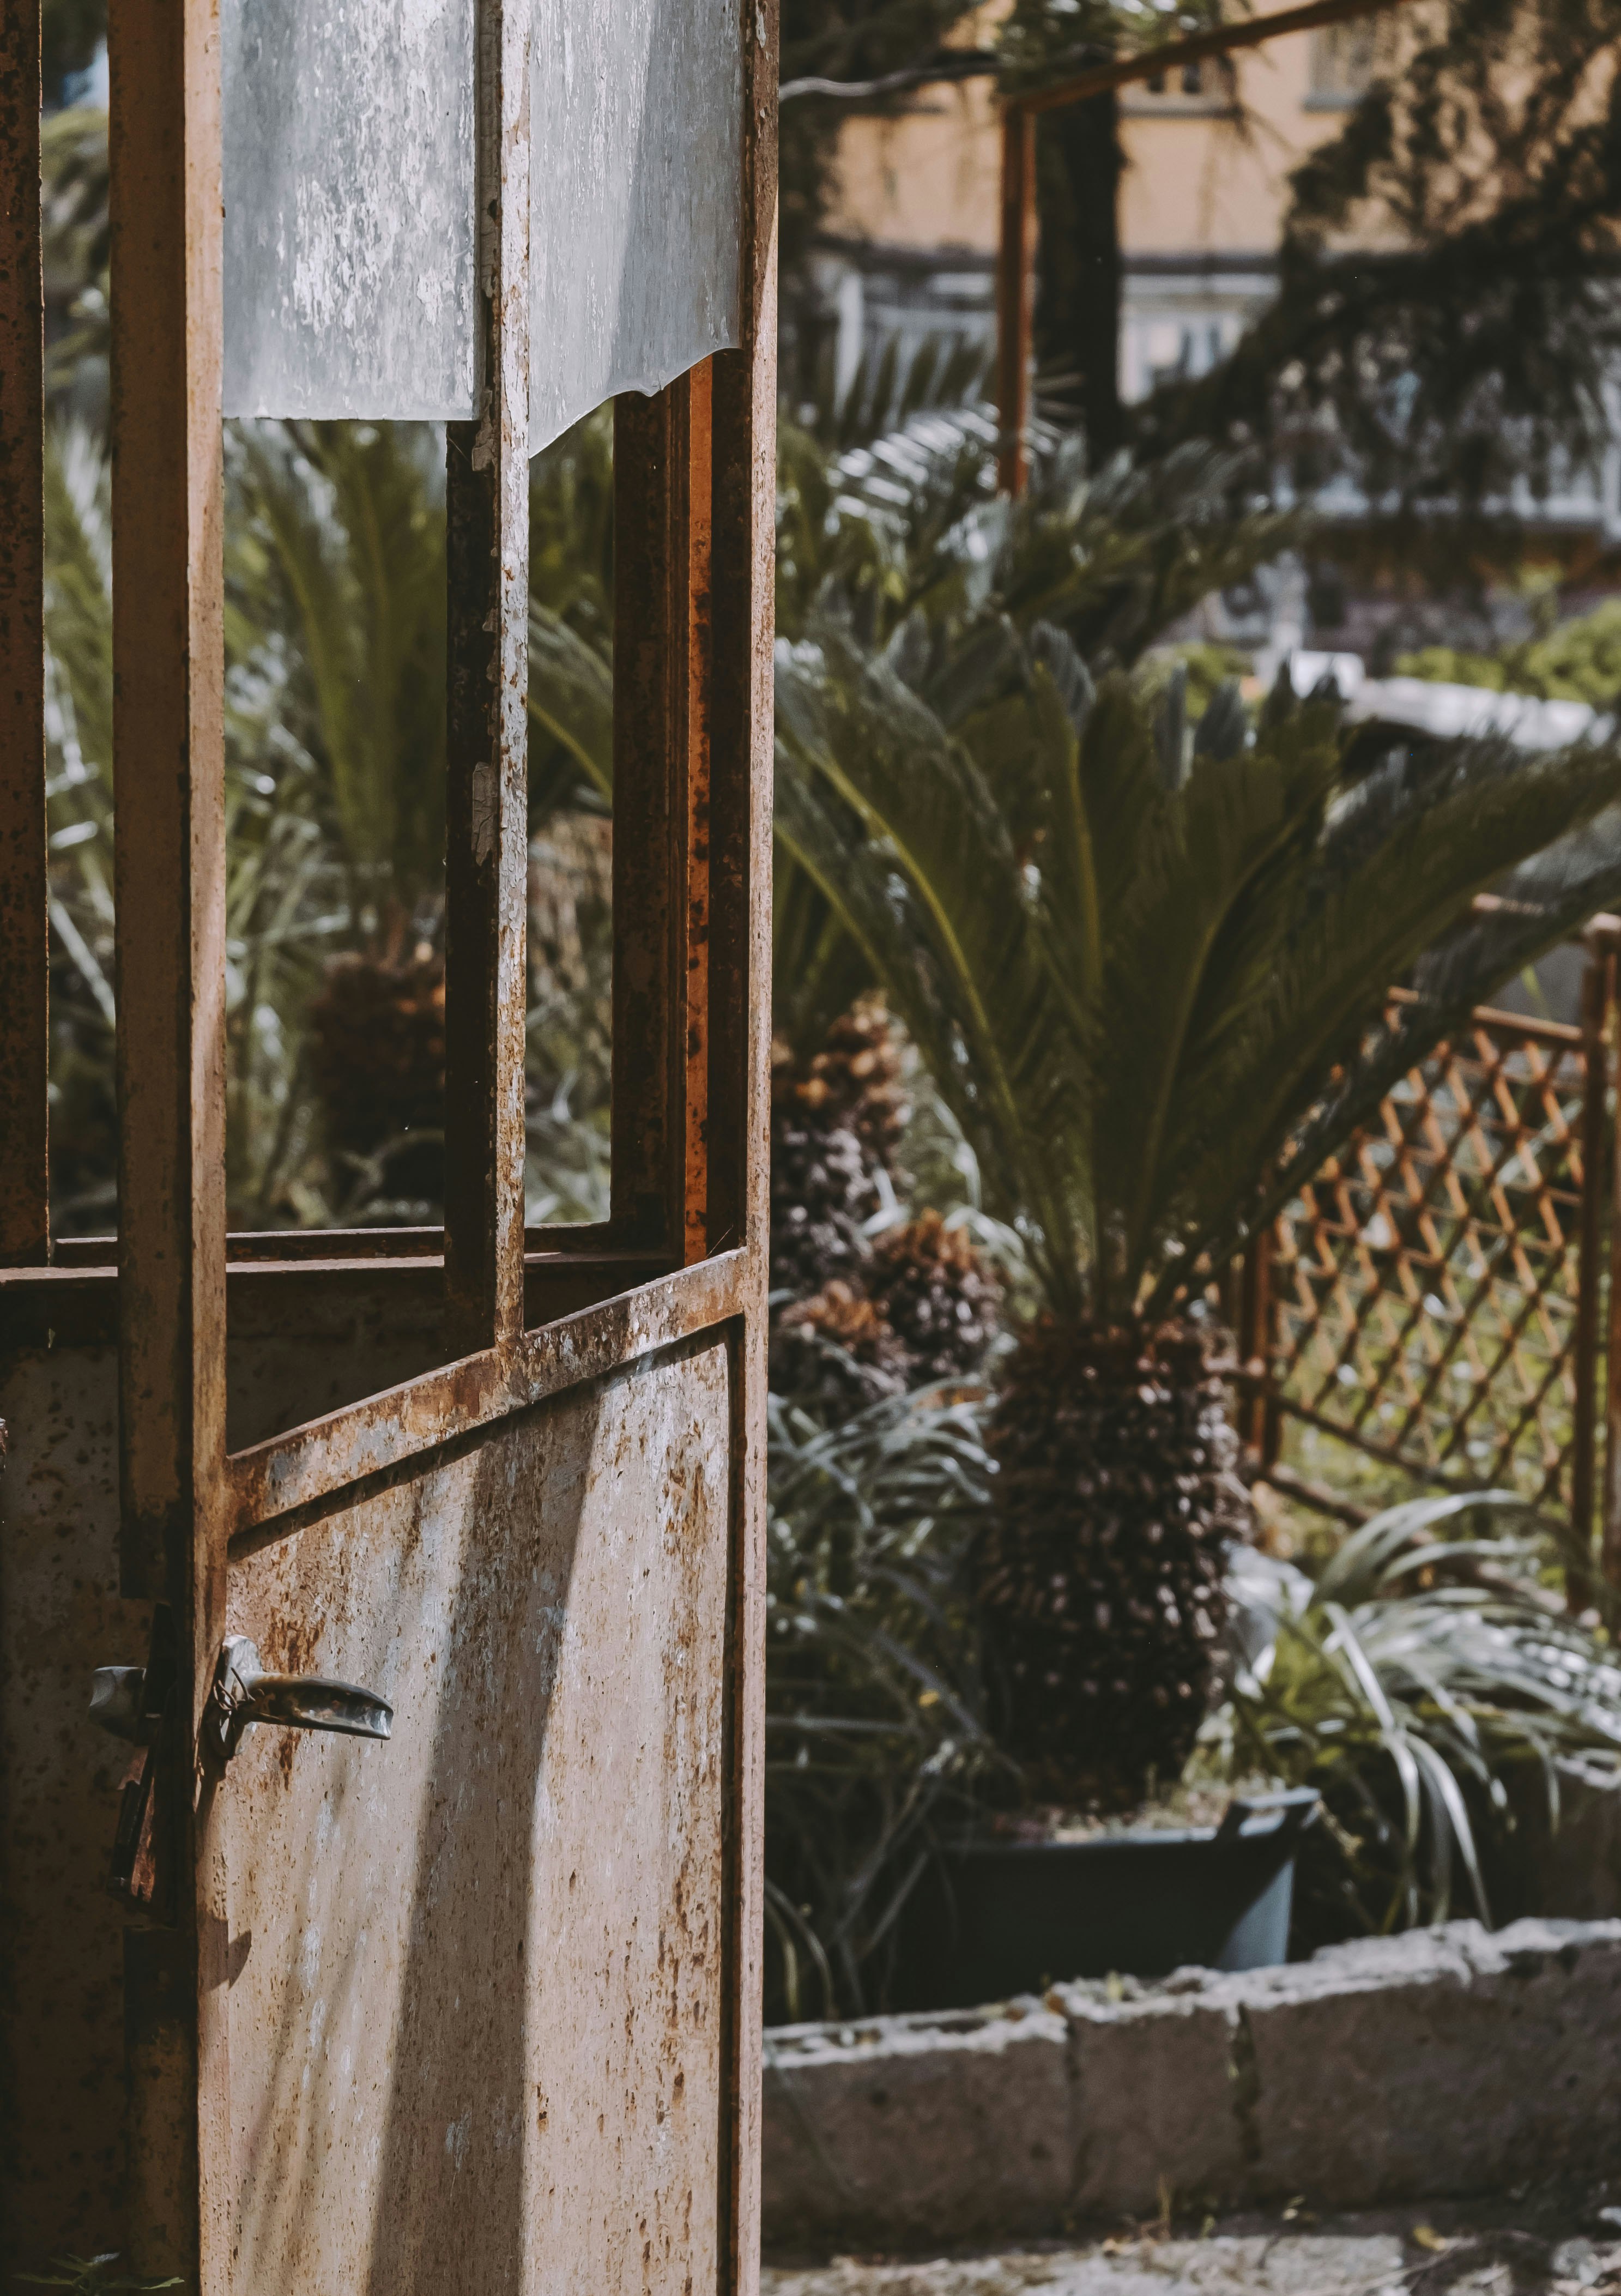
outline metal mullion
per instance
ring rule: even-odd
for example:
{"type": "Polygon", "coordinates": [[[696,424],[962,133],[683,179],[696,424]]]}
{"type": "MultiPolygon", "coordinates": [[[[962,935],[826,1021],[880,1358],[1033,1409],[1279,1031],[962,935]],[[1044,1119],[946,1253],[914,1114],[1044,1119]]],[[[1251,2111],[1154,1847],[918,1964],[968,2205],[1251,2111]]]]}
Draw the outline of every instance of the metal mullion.
{"type": "Polygon", "coordinates": [[[614,941],[612,1062],[612,1230],[616,1242],[659,1246],[686,1263],[708,1250],[710,1007],[711,366],[706,360],[651,397],[626,393],[615,402],[614,941]]]}
{"type": "Polygon", "coordinates": [[[44,725],[43,308],[39,118],[41,90],[39,0],[0,0],[0,1265],[43,1264],[49,1259],[48,1150],[48,920],[44,725]]]}
{"type": "Polygon", "coordinates": [[[675,973],[673,984],[682,1150],[679,1258],[690,1265],[708,1253],[710,1044],[711,636],[712,362],[705,359],[673,386],[676,458],[672,515],[675,530],[672,721],[678,826],[675,973]]]}
{"type": "Polygon", "coordinates": [[[514,1338],[523,1328],[527,865],[527,737],[528,510],[529,10],[514,0],[480,0],[479,24],[479,416],[447,428],[447,793],[446,966],[445,1258],[447,1345],[458,1355],[514,1338]]]}
{"type": "Polygon", "coordinates": [[[193,1756],[225,1623],[225,839],[223,707],[222,197],[218,15],[210,0],[113,0],[110,20],[115,840],[118,1004],[120,1561],[125,1592],[168,1600],[179,1654],[179,1693],[159,1757],[159,1925],[126,1934],[125,2001],[132,2094],[128,2146],[132,2259],[142,2272],[174,2271],[205,2296],[229,2286],[231,2144],[224,1954],[228,1924],[221,1823],[210,1783],[198,1780],[193,1756]]]}
{"type": "Polygon", "coordinates": [[[716,356],[713,367],[711,793],[708,1235],[711,1250],[741,1238],[747,1268],[732,1355],[733,1550],[726,1655],[724,1997],[720,2291],[726,2296],[757,2296],[760,2226],[760,2082],[764,1903],[764,1698],[767,1236],[775,474],[778,0],[740,11],[743,52],[743,331],[741,348],[716,356]]]}

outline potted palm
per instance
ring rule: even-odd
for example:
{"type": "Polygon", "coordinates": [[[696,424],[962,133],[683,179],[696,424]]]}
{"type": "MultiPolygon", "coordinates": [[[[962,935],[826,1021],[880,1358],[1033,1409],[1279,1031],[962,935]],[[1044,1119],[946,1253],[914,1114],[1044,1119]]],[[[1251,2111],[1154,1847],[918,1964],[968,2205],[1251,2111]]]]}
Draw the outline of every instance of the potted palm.
{"type": "Polygon", "coordinates": [[[1479,742],[1369,758],[1326,702],[1270,705],[1256,729],[1230,685],[1190,727],[1177,681],[1157,694],[1118,670],[1095,681],[1060,622],[992,591],[972,612],[904,621],[882,648],[864,644],[836,609],[815,617],[778,660],[778,832],[856,937],[977,1152],[990,1207],[1021,1230],[1039,1301],[1004,1367],[988,1440],[998,1468],[987,1522],[970,1561],[998,1734],[1038,1801],[1097,1811],[1126,1811],[1180,1773],[1206,1711],[1224,1623],[1223,1559],[1246,1513],[1221,1398],[1222,1334],[1201,1304],[1245,1242],[1464,1009],[1621,885],[1616,840],[1579,834],[1621,791],[1621,757],[1593,746],[1532,760],[1479,742]],[[1470,923],[1472,897],[1538,854],[1505,927],[1470,923]],[[1391,1021],[1379,1019],[1387,986],[1411,976],[1420,994],[1391,1021]]]}

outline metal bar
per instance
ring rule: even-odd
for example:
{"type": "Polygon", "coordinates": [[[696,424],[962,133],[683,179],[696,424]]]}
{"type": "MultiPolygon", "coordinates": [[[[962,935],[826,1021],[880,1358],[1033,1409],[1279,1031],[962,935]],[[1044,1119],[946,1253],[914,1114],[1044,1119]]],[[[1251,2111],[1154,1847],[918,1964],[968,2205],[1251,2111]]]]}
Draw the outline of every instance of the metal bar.
{"type": "Polygon", "coordinates": [[[749,168],[762,188],[750,194],[747,263],[750,300],[745,346],[713,362],[713,652],[710,883],[709,1249],[718,1251],[745,1241],[758,1247],[765,1193],[769,1015],[774,679],[775,425],[775,116],[765,61],[777,38],[774,6],[765,12],[766,40],[755,26],[748,68],[757,92],[749,114],[749,168]]]}
{"type": "MultiPolygon", "coordinates": [[[[1601,1534],[1600,1575],[1604,1587],[1612,1591],[1621,1587],[1621,1122],[1614,1126],[1608,1178],[1609,1198],[1609,1284],[1606,1326],[1606,1447],[1604,1499],[1601,1534]]],[[[1612,971],[1609,1027],[1617,1048],[1617,1073],[1621,1073],[1621,1000],[1616,994],[1617,982],[1612,971]]]]}
{"type": "Polygon", "coordinates": [[[529,10],[515,0],[480,0],[478,57],[480,415],[447,428],[447,792],[446,967],[446,1307],[447,1346],[460,1355],[509,1337],[522,1328],[525,1128],[528,486],[529,10]]]}
{"type": "Polygon", "coordinates": [[[168,1929],[128,1938],[125,2008],[135,2037],[129,2152],[132,2259],[140,2273],[176,2272],[202,2296],[223,2296],[230,2283],[231,2149],[225,1952],[228,1923],[221,1833],[211,1789],[197,1783],[192,1757],[225,1625],[225,898],[223,701],[222,197],[218,13],[211,0],[114,0],[110,12],[115,865],[119,980],[120,1562],[125,1593],[168,1599],[177,1635],[182,1695],[160,1750],[159,1830],[168,1929]]]}
{"type": "Polygon", "coordinates": [[[1281,1494],[1352,1529],[1360,1528],[1372,1518],[1372,1510],[1345,1498],[1280,1464],[1273,1463],[1257,1478],[1281,1494]]]}
{"type": "Polygon", "coordinates": [[[672,391],[650,398],[627,393],[615,400],[613,758],[614,763],[611,1200],[615,1240],[658,1246],[668,1240],[673,1147],[671,992],[675,930],[671,854],[674,842],[669,668],[673,658],[670,506],[675,448],[672,391]]]}
{"type": "Polygon", "coordinates": [[[1001,491],[1017,498],[1026,481],[1032,324],[1031,268],[1035,204],[1035,130],[1024,104],[1012,102],[1003,113],[1000,196],[1000,231],[996,275],[997,325],[998,487],[1001,491]]]}
{"type": "MultiPolygon", "coordinates": [[[[329,1330],[332,1318],[370,1306],[407,1321],[426,1338],[430,1323],[442,1334],[443,1272],[439,1257],[396,1256],[239,1262],[229,1270],[227,1294],[230,1327],[237,1337],[285,1336],[307,1324],[329,1330]]],[[[117,1346],[117,1270],[53,1267],[42,1269],[0,1271],[0,1347],[117,1346]]],[[[632,1250],[587,1254],[542,1252],[526,1255],[526,1327],[594,1305],[638,1283],[653,1283],[672,1272],[667,1253],[632,1250]]]]}
{"type": "Polygon", "coordinates": [[[1477,1488],[1474,1483],[1461,1483],[1437,1470],[1363,1435],[1320,1411],[1302,1404],[1270,1384],[1253,1381],[1241,1368],[1231,1374],[1238,1385],[1262,1385],[1275,1400],[1280,1413],[1330,1435],[1369,1456],[1400,1468],[1420,1480],[1442,1489],[1457,1490],[1477,1488]]]}
{"type": "Polygon", "coordinates": [[[302,1528],[303,1512],[332,1497],[348,1505],[356,1486],[585,1382],[605,1376],[650,1353],[718,1325],[744,1311],[757,1280],[748,1254],[725,1253],[625,1292],[456,1363],[440,1367],[240,1453],[227,1460],[233,1557],[302,1528]]]}
{"type": "Polygon", "coordinates": [[[672,386],[677,452],[671,512],[676,544],[673,563],[677,592],[672,603],[672,709],[678,849],[673,859],[677,876],[676,976],[672,985],[678,1063],[683,1175],[679,1215],[682,1258],[689,1264],[707,1255],[708,1190],[711,767],[710,746],[711,677],[712,368],[705,359],[672,386]]]}
{"type": "Polygon", "coordinates": [[[1307,0],[1309,4],[1192,35],[1086,70],[1045,89],[1019,96],[1019,102],[1031,112],[1042,112],[1063,107],[1111,89],[1171,72],[1188,63],[1271,42],[1275,38],[1397,10],[1415,0],[1307,0]]]}
{"type": "Polygon", "coordinates": [[[39,135],[41,86],[39,0],[3,0],[0,9],[0,1265],[39,1264],[49,1260],[48,1079],[49,929],[44,732],[43,312],[39,135]]]}
{"type": "MultiPolygon", "coordinates": [[[[1540,1021],[1497,1008],[1483,1006],[1472,1009],[1466,1022],[1467,1027],[1509,1030],[1524,1041],[1546,1046],[1579,1048],[1584,1040],[1580,1026],[1540,1021]]],[[[1395,988],[1388,993],[1387,1004],[1398,1007],[1417,1004],[1420,1000],[1415,991],[1395,988]]]]}
{"type": "Polygon", "coordinates": [[[720,2151],[723,2296],[757,2296],[759,2268],[764,1886],[764,1710],[767,1218],[776,392],[777,111],[779,29],[777,0],[741,11],[744,70],[744,329],[741,347],[714,360],[709,1032],[708,1244],[712,1253],[744,1242],[740,1289],[743,1312],[732,1342],[733,1581],[727,1652],[724,2087],[720,2151]]]}
{"type": "MultiPolygon", "coordinates": [[[[1574,1357],[1574,1423],[1570,1458],[1571,1555],[1592,1558],[1597,1475],[1597,1362],[1602,1259],[1603,1172],[1608,1121],[1607,1025],[1614,992],[1615,958],[1596,949],[1590,953],[1581,988],[1584,1063],[1581,1139],[1582,1179],[1574,1357]]],[[[1576,1612],[1585,1608],[1592,1595],[1591,1567],[1584,1572],[1567,1571],[1567,1605],[1576,1612]]]]}

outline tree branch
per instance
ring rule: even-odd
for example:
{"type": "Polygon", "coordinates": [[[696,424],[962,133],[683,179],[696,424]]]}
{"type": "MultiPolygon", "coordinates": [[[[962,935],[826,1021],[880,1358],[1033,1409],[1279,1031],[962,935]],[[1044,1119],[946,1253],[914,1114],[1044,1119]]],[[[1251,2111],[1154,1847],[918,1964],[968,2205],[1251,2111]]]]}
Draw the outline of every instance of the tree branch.
{"type": "MultiPolygon", "coordinates": [[[[1221,26],[1101,64],[1044,88],[1008,92],[1007,98],[1033,113],[1060,108],[1109,90],[1175,71],[1181,66],[1281,37],[1413,4],[1413,0],[1306,0],[1306,4],[1231,26],[1221,26]]],[[[994,52],[959,51],[864,82],[846,82],[808,76],[781,84],[779,103],[815,96],[856,102],[872,101],[928,85],[996,76],[1002,66],[994,52]]]]}

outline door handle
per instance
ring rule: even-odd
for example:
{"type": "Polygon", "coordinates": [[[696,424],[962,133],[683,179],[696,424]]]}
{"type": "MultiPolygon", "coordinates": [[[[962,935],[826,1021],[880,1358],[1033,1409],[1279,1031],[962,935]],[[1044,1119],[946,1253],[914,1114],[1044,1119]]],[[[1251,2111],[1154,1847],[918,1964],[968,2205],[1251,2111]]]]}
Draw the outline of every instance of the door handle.
{"type": "MultiPolygon", "coordinates": [[[[245,1729],[254,1722],[386,1740],[391,1735],[392,1708],[381,1695],[340,1680],[273,1673],[264,1669],[256,1644],[248,1637],[234,1635],[224,1640],[203,1727],[204,1742],[223,1764],[236,1751],[245,1729]]],[[[153,1745],[161,1725],[162,1709],[147,1697],[148,1669],[134,1667],[105,1667],[94,1670],[89,1718],[111,1734],[139,1746],[153,1745]]]]}
{"type": "Polygon", "coordinates": [[[257,1647],[248,1636],[232,1636],[223,1643],[203,1731],[220,1763],[229,1762],[249,1725],[259,1723],[385,1740],[390,1737],[393,1709],[381,1695],[340,1680],[274,1673],[264,1670],[257,1647]]]}

